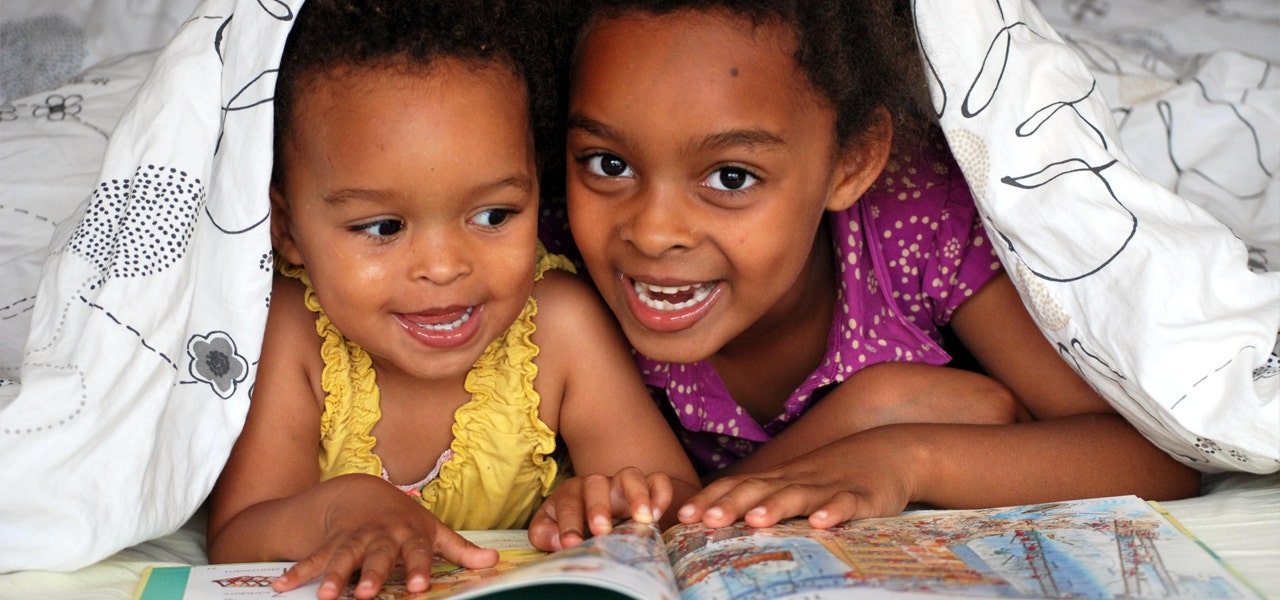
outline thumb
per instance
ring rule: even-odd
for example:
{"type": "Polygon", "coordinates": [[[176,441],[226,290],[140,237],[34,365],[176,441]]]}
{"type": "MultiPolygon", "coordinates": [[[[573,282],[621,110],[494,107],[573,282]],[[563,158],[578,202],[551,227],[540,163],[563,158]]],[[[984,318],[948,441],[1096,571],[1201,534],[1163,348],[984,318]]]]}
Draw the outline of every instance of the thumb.
{"type": "Polygon", "coordinates": [[[488,568],[494,566],[498,559],[498,552],[493,549],[482,548],[467,540],[456,532],[445,528],[436,536],[436,553],[446,560],[468,569],[488,568]]]}

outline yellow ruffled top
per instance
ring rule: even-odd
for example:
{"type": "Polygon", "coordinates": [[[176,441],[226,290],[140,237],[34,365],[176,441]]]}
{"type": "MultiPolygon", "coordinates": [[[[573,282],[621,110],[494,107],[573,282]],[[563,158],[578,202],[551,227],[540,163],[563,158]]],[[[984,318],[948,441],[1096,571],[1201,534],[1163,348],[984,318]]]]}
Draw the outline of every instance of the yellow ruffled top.
{"type": "MultiPolygon", "coordinates": [[[[555,435],[539,418],[540,398],[532,386],[538,370],[533,361],[540,349],[529,339],[535,330],[536,302],[531,296],[519,316],[507,331],[489,345],[472,367],[463,384],[472,398],[454,412],[452,455],[440,465],[438,474],[413,495],[448,526],[455,529],[504,529],[525,527],[542,500],[552,491],[556,482],[558,466],[552,455],[556,448],[555,435]]],[[[370,432],[381,416],[376,378],[369,355],[358,345],[344,338],[320,307],[306,270],[300,267],[281,264],[281,272],[306,284],[305,303],[317,315],[316,332],[323,338],[321,352],[325,363],[321,383],[327,395],[321,423],[320,466],[323,480],[352,472],[382,476],[381,460],[372,450],[377,442],[370,432]]],[[[575,270],[568,258],[545,252],[539,244],[536,276],[539,280],[548,269],[575,270]]]]}

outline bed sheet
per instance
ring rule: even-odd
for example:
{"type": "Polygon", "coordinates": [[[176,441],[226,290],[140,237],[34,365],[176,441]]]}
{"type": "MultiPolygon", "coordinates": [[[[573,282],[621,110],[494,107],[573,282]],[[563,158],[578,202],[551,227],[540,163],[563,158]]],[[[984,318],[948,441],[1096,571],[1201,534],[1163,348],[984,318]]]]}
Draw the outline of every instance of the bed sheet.
{"type": "MultiPolygon", "coordinates": [[[[1238,473],[1206,477],[1203,495],[1196,498],[1160,503],[1166,510],[1268,599],[1280,599],[1280,546],[1274,542],[1280,538],[1280,474],[1260,475],[1238,473]]],[[[204,514],[200,513],[176,533],[126,549],[99,563],[74,572],[30,571],[0,575],[0,600],[13,600],[39,598],[43,600],[129,600],[146,567],[208,563],[204,548],[204,514]]],[[[465,532],[467,537],[483,545],[484,532],[465,532]]]]}

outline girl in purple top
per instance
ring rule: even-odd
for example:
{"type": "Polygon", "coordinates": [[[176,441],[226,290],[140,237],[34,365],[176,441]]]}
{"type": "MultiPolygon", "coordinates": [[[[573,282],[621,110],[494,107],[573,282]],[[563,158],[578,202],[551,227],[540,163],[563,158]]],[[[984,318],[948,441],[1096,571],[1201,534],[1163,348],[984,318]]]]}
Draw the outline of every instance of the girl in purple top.
{"type": "Polygon", "coordinates": [[[762,2],[602,1],[585,15],[574,54],[568,116],[568,215],[575,242],[596,285],[623,327],[650,385],[663,391],[687,449],[712,482],[679,510],[680,520],[722,527],[740,518],[757,527],[800,514],[821,528],[849,519],[895,514],[912,501],[947,507],[991,506],[1130,493],[1153,499],[1194,495],[1199,477],[1149,443],[1068,367],[1037,329],[997,260],[958,168],[917,110],[921,77],[908,10],[893,3],[801,0],[762,2]],[[951,358],[941,345],[946,325],[987,374],[941,366],[951,358]]]}
{"type": "MultiPolygon", "coordinates": [[[[943,328],[959,306],[1003,271],[982,227],[968,187],[949,154],[936,142],[905,164],[890,160],[883,175],[851,208],[828,213],[820,233],[834,249],[836,313],[828,316],[831,326],[825,337],[822,359],[779,408],[755,416],[734,400],[710,358],[687,364],[666,362],[638,354],[637,358],[647,384],[664,391],[681,426],[676,429],[695,464],[704,472],[722,469],[749,455],[784,429],[835,386],[865,368],[886,362],[916,362],[942,366],[952,359],[943,348],[943,328]]],[[[1012,421],[1016,407],[1005,394],[990,397],[992,404],[973,414],[962,410],[955,417],[1012,421]]],[[[679,316],[678,308],[661,305],[653,317],[679,316]]],[[[636,297],[651,295],[652,289],[640,286],[636,297]]],[[[940,413],[931,421],[947,418],[940,413]]],[[[705,285],[698,292],[709,295],[705,285]]]]}

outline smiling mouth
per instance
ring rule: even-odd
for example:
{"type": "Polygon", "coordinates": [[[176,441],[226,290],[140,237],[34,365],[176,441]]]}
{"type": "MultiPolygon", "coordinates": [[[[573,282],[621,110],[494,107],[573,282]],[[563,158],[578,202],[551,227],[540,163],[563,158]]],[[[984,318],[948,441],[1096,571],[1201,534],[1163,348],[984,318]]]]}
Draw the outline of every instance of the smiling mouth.
{"type": "Polygon", "coordinates": [[[449,332],[457,329],[470,320],[475,308],[476,307],[472,306],[467,308],[456,318],[452,320],[443,322],[434,322],[415,321],[414,325],[419,329],[437,332],[449,332]]]}
{"type": "Polygon", "coordinates": [[[658,286],[632,280],[632,284],[638,298],[645,306],[658,311],[676,311],[683,310],[696,305],[706,300],[715,289],[715,285],[711,283],[701,283],[679,286],[658,286]]]}

